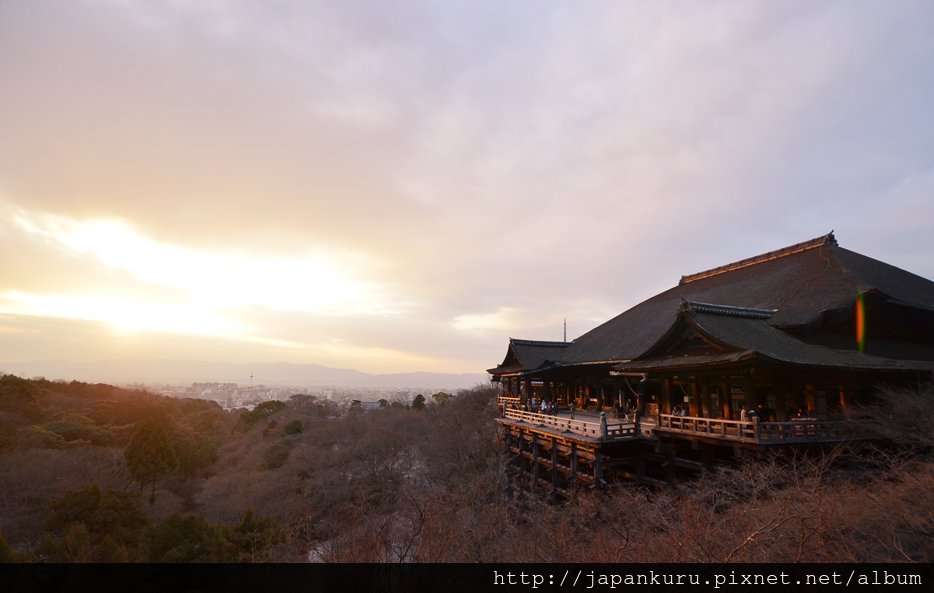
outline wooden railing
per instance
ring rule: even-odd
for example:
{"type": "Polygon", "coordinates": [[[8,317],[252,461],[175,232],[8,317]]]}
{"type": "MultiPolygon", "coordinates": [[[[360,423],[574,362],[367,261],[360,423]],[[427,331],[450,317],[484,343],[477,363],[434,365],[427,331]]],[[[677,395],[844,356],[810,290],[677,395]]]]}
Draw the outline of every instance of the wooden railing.
{"type": "Polygon", "coordinates": [[[740,421],[659,414],[657,430],[665,432],[673,432],[741,441],[764,443],[822,442],[842,440],[848,436],[847,426],[845,422],[820,420],[813,418],[804,418],[783,422],[740,421]]]}
{"type": "Polygon", "coordinates": [[[762,423],[759,433],[759,442],[763,443],[840,441],[854,436],[851,424],[843,421],[829,421],[810,418],[802,418],[790,421],[780,422],[768,422],[762,423]]]}
{"type": "Polygon", "coordinates": [[[517,407],[520,402],[520,398],[516,396],[499,395],[498,398],[498,404],[500,408],[517,407]]]}
{"type": "Polygon", "coordinates": [[[531,425],[547,427],[562,431],[598,439],[613,439],[633,437],[637,436],[644,431],[642,427],[630,421],[595,421],[576,419],[567,417],[507,408],[504,412],[504,417],[513,420],[524,422],[531,425]]]}

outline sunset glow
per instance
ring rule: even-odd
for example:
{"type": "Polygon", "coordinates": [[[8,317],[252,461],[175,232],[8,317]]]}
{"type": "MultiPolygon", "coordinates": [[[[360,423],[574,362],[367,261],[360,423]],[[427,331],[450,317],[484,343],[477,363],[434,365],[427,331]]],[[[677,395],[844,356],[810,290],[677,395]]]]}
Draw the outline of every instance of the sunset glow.
{"type": "Polygon", "coordinates": [[[609,2],[589,4],[491,3],[161,2],[11,0],[0,3],[0,86],[0,188],[0,372],[27,361],[190,358],[246,364],[256,361],[322,364],[384,373],[417,371],[477,373],[500,361],[506,337],[552,340],[572,339],[690,274],[834,230],[854,249],[930,278],[934,273],[934,121],[928,115],[934,100],[934,7],[926,2],[710,3],[698,4],[609,2]]]}
{"type": "Polygon", "coordinates": [[[390,304],[378,302],[376,287],[350,277],[351,258],[317,252],[296,259],[272,255],[265,257],[248,254],[202,252],[152,240],[138,234],[129,225],[118,220],[95,220],[81,221],[46,215],[41,222],[20,214],[15,220],[23,229],[61,247],[71,257],[88,258],[114,270],[129,273],[135,280],[182,290],[194,306],[214,310],[256,305],[273,309],[343,315],[362,313],[387,313],[390,304]]]}

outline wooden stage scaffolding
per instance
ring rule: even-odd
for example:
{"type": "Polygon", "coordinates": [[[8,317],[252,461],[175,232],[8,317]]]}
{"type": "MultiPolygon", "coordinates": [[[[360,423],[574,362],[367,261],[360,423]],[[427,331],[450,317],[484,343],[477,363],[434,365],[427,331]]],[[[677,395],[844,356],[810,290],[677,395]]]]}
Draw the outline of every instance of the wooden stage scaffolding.
{"type": "Polygon", "coordinates": [[[512,408],[512,398],[500,397],[502,415],[496,419],[506,451],[511,453],[523,479],[528,481],[532,489],[541,489],[567,499],[575,487],[604,487],[623,480],[654,486],[677,483],[679,475],[696,474],[719,463],[734,461],[749,450],[761,450],[778,446],[807,446],[838,442],[856,437],[847,422],[825,421],[809,418],[783,422],[736,421],[665,414],[639,419],[609,418],[607,411],[597,415],[563,410],[552,415],[512,408]]]}

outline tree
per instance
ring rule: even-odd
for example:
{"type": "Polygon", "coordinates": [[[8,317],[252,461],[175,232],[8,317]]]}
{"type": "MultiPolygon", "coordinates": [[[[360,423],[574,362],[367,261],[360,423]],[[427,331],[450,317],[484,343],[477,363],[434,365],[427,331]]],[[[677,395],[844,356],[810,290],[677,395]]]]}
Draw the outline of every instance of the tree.
{"type": "Polygon", "coordinates": [[[68,492],[50,505],[51,516],[45,525],[46,533],[41,545],[35,552],[38,559],[56,562],[128,562],[137,549],[140,532],[148,522],[141,508],[140,495],[109,489],[102,491],[95,483],[84,489],[68,492]]]}
{"type": "Polygon", "coordinates": [[[129,543],[136,539],[136,531],[148,522],[142,510],[139,495],[110,489],[101,490],[97,484],[93,484],[81,490],[69,492],[51,504],[51,516],[46,523],[46,529],[53,531],[63,531],[71,524],[80,522],[86,526],[93,537],[95,543],[99,543],[108,535],[115,537],[119,543],[129,543]]]}
{"type": "Polygon", "coordinates": [[[421,394],[417,394],[413,400],[412,404],[412,408],[417,410],[421,410],[425,408],[425,397],[421,394]]]}
{"type": "Polygon", "coordinates": [[[287,424],[284,430],[284,434],[289,435],[293,435],[298,434],[303,432],[303,425],[300,420],[294,419],[287,424]]]}
{"type": "Polygon", "coordinates": [[[262,420],[267,419],[288,407],[287,403],[277,400],[272,400],[258,404],[252,411],[242,411],[239,418],[241,424],[245,429],[249,429],[262,420]]]}
{"type": "Polygon", "coordinates": [[[273,517],[254,517],[253,508],[249,508],[241,522],[232,530],[231,537],[232,542],[238,547],[239,561],[256,562],[267,560],[269,550],[275,546],[282,543],[286,540],[285,533],[273,517]]]}
{"type": "Polygon", "coordinates": [[[222,525],[213,525],[202,517],[187,515],[174,514],[157,525],[148,529],[143,538],[143,546],[145,550],[145,560],[149,562],[171,562],[175,563],[194,562],[228,562],[236,560],[235,550],[227,538],[227,529],[222,525]]]}
{"type": "Polygon", "coordinates": [[[149,500],[152,505],[155,501],[155,484],[158,477],[174,470],[178,462],[175,450],[166,426],[166,421],[158,417],[150,417],[139,426],[131,438],[124,452],[128,469],[135,480],[139,481],[141,492],[148,481],[152,483],[152,492],[149,500]]]}
{"type": "Polygon", "coordinates": [[[453,396],[449,393],[441,391],[436,393],[432,395],[433,400],[439,405],[443,405],[453,396]]]}

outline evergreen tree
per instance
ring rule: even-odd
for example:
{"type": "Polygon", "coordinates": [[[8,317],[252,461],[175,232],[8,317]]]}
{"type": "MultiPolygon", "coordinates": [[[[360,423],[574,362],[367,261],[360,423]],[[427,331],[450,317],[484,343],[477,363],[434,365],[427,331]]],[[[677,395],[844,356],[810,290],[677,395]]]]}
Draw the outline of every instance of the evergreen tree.
{"type": "Polygon", "coordinates": [[[171,472],[177,465],[177,456],[166,426],[166,421],[156,417],[150,417],[139,426],[131,438],[124,452],[128,468],[133,478],[139,482],[141,492],[147,482],[152,483],[152,492],[150,496],[150,504],[154,504],[156,479],[161,475],[171,472]]]}
{"type": "Polygon", "coordinates": [[[239,550],[239,561],[257,562],[266,560],[270,549],[286,540],[285,534],[275,519],[268,517],[255,517],[253,509],[249,508],[241,522],[232,531],[231,538],[239,550]]]}
{"type": "Polygon", "coordinates": [[[144,538],[145,560],[149,562],[171,562],[175,563],[196,562],[230,562],[236,560],[236,551],[229,540],[226,527],[209,523],[206,519],[197,516],[174,514],[146,531],[144,538]]]}

